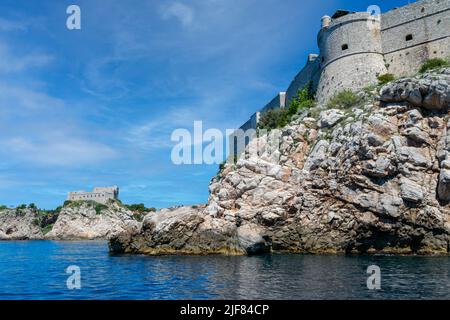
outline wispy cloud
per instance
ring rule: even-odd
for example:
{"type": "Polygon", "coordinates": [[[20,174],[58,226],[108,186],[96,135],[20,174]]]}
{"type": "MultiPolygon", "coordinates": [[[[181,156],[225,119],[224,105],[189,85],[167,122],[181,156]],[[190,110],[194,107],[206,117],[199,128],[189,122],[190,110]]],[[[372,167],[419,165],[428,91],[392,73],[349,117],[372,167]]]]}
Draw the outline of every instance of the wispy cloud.
{"type": "Polygon", "coordinates": [[[4,73],[19,72],[25,71],[31,68],[43,67],[47,65],[52,61],[53,57],[50,55],[37,52],[34,52],[22,55],[15,53],[4,43],[0,43],[0,56],[2,57],[0,61],[0,73],[4,73]]]}
{"type": "MultiPolygon", "coordinates": [[[[49,95],[43,92],[19,86],[11,85],[0,82],[0,92],[3,92],[0,96],[0,111],[16,115],[23,115],[30,114],[27,112],[36,112],[35,116],[40,112],[54,112],[66,106],[63,100],[49,95]]],[[[43,113],[42,115],[48,117],[48,114],[43,113]]]]}
{"type": "Polygon", "coordinates": [[[54,139],[42,140],[33,140],[21,137],[16,137],[4,141],[0,141],[0,145],[7,154],[12,158],[37,165],[71,167],[76,166],[80,166],[99,163],[108,160],[117,156],[117,154],[114,150],[107,146],[99,143],[67,137],[59,141],[54,139]]]}
{"type": "Polygon", "coordinates": [[[0,17],[0,32],[22,31],[23,31],[27,29],[27,24],[21,21],[13,21],[5,19],[0,17]]]}
{"type": "Polygon", "coordinates": [[[2,131],[0,135],[0,153],[3,158],[7,157],[9,163],[25,163],[32,166],[44,166],[77,167],[81,165],[91,165],[115,158],[118,154],[113,148],[99,141],[92,140],[86,133],[90,133],[89,129],[68,119],[74,112],[63,100],[36,89],[10,85],[0,82],[0,110],[2,131]]]}
{"type": "Polygon", "coordinates": [[[162,18],[166,20],[172,18],[176,18],[180,22],[182,26],[187,27],[191,26],[194,20],[194,9],[187,5],[180,2],[174,2],[169,4],[162,6],[160,10],[162,18]]]}

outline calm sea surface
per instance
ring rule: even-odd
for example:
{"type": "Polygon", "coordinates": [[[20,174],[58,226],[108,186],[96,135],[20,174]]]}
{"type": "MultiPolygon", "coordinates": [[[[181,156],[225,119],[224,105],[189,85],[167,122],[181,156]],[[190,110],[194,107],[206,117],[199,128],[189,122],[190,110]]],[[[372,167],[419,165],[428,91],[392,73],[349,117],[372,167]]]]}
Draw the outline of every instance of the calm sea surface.
{"type": "Polygon", "coordinates": [[[420,257],[364,256],[357,257],[298,255],[270,255],[250,257],[232,257],[218,256],[196,257],[172,256],[154,257],[127,255],[109,256],[107,242],[76,242],[27,241],[23,242],[0,242],[0,299],[224,299],[421,299],[450,299],[450,257],[420,257]],[[381,290],[373,291],[367,289],[367,268],[371,265],[378,265],[381,269],[381,290]],[[67,277],[66,268],[73,265],[79,266],[81,271],[81,290],[69,290],[66,283],[67,277]]]}

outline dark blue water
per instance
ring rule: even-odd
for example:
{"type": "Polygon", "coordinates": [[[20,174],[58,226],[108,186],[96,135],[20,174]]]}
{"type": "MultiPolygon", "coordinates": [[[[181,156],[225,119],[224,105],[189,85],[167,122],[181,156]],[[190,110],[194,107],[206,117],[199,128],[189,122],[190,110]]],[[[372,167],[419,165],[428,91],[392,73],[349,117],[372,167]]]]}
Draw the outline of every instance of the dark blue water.
{"type": "Polygon", "coordinates": [[[0,242],[0,299],[286,299],[450,299],[450,257],[410,257],[376,256],[349,257],[341,256],[286,255],[270,255],[251,257],[234,257],[216,256],[198,257],[174,256],[152,257],[127,255],[109,256],[106,242],[75,242],[33,241],[27,242],[0,242]],[[81,271],[81,290],[68,290],[66,283],[67,277],[66,268],[71,265],[78,265],[81,271]],[[378,265],[381,270],[381,290],[369,290],[366,285],[367,277],[366,271],[369,265],[378,265]]]}

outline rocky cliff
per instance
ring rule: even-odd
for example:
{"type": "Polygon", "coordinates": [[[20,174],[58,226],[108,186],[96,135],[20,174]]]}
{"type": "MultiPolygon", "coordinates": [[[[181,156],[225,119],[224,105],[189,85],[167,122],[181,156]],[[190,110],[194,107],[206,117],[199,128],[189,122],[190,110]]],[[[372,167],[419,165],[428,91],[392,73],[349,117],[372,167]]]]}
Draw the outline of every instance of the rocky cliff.
{"type": "Polygon", "coordinates": [[[135,219],[132,212],[112,200],[106,206],[88,202],[72,202],[65,206],[61,211],[56,222],[50,232],[45,235],[46,239],[66,240],[83,239],[87,240],[100,239],[106,239],[115,234],[137,227],[139,223],[135,219]]]}
{"type": "Polygon", "coordinates": [[[211,253],[250,254],[265,252],[328,253],[389,253],[448,254],[450,249],[450,126],[448,111],[450,104],[450,69],[444,69],[437,72],[395,81],[379,89],[369,90],[359,93],[362,103],[349,109],[328,109],[325,105],[304,114],[281,131],[281,142],[275,152],[270,142],[274,131],[251,142],[246,151],[258,151],[258,155],[239,159],[236,164],[227,164],[219,175],[211,181],[209,203],[203,208],[180,207],[147,215],[139,227],[111,237],[110,247],[113,252],[156,254],[176,253],[180,254],[207,254],[211,253]]]}
{"type": "Polygon", "coordinates": [[[112,201],[106,205],[102,205],[91,202],[68,202],[59,212],[52,214],[42,212],[34,208],[8,209],[0,211],[0,240],[35,240],[42,239],[65,240],[83,240],[106,239],[115,234],[138,227],[139,223],[136,218],[136,214],[126,208],[118,203],[112,201]]]}
{"type": "Polygon", "coordinates": [[[40,224],[40,218],[36,210],[28,208],[21,208],[19,209],[8,209],[0,210],[0,240],[29,240],[42,239],[44,236],[40,224]]]}

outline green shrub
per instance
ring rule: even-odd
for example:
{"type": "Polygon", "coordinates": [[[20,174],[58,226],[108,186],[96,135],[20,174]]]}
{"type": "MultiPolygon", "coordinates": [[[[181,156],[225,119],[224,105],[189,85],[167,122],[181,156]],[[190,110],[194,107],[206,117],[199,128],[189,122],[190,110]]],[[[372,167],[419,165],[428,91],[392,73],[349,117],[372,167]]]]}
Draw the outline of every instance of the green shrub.
{"type": "Polygon", "coordinates": [[[48,225],[47,225],[41,229],[43,234],[45,235],[52,230],[52,229],[54,225],[55,224],[50,224],[48,225]]]}
{"type": "Polygon", "coordinates": [[[424,73],[429,70],[435,69],[437,68],[450,66],[450,63],[447,61],[443,59],[438,58],[434,58],[426,61],[421,67],[419,71],[420,73],[424,73]]]}
{"type": "Polygon", "coordinates": [[[258,129],[269,130],[279,128],[281,128],[285,126],[289,123],[289,117],[287,111],[287,109],[283,108],[279,108],[281,109],[272,109],[267,111],[263,113],[262,114],[258,123],[258,129]]]}
{"type": "Polygon", "coordinates": [[[3,205],[0,205],[0,210],[4,210],[8,209],[7,206],[3,205]]]}
{"type": "Polygon", "coordinates": [[[297,96],[292,99],[289,104],[289,107],[287,112],[289,117],[291,117],[296,114],[303,111],[308,110],[314,106],[315,105],[314,98],[314,94],[312,90],[312,82],[309,82],[309,83],[297,92],[297,96]]]}
{"type": "Polygon", "coordinates": [[[289,103],[289,107],[287,108],[272,109],[262,113],[260,120],[258,124],[258,129],[269,130],[283,127],[287,125],[291,122],[293,117],[301,112],[311,109],[315,105],[314,94],[312,90],[312,83],[310,82],[297,92],[297,96],[292,99],[289,103]]]}
{"type": "Polygon", "coordinates": [[[72,203],[72,201],[68,200],[66,200],[63,205],[63,207],[69,207],[72,203]]]}
{"type": "Polygon", "coordinates": [[[383,85],[395,80],[395,76],[393,74],[389,74],[383,74],[378,76],[378,81],[380,85],[383,85]]]}
{"type": "Polygon", "coordinates": [[[139,222],[142,222],[144,218],[144,214],[140,213],[134,213],[133,215],[133,219],[139,222]]]}
{"type": "Polygon", "coordinates": [[[156,210],[156,209],[152,207],[150,208],[145,207],[145,205],[141,203],[142,204],[136,204],[126,205],[124,206],[130,210],[130,211],[142,213],[153,212],[157,211],[156,210]]]}
{"type": "Polygon", "coordinates": [[[101,211],[108,208],[107,206],[99,203],[95,203],[95,208],[94,206],[97,215],[101,214],[101,211]]]}
{"type": "Polygon", "coordinates": [[[23,204],[22,204],[18,206],[17,209],[22,210],[27,208],[27,205],[23,204]]]}
{"type": "Polygon", "coordinates": [[[36,205],[34,203],[30,203],[28,206],[29,209],[37,210],[38,209],[36,205]]]}
{"type": "Polygon", "coordinates": [[[68,200],[64,202],[63,207],[78,208],[82,206],[83,204],[88,203],[95,206],[96,202],[91,200],[84,201],[86,200],[78,200],[74,201],[68,200]]]}
{"type": "Polygon", "coordinates": [[[335,95],[335,96],[331,98],[327,105],[328,109],[349,109],[359,104],[360,103],[360,99],[353,91],[349,90],[343,90],[335,95]]]}

